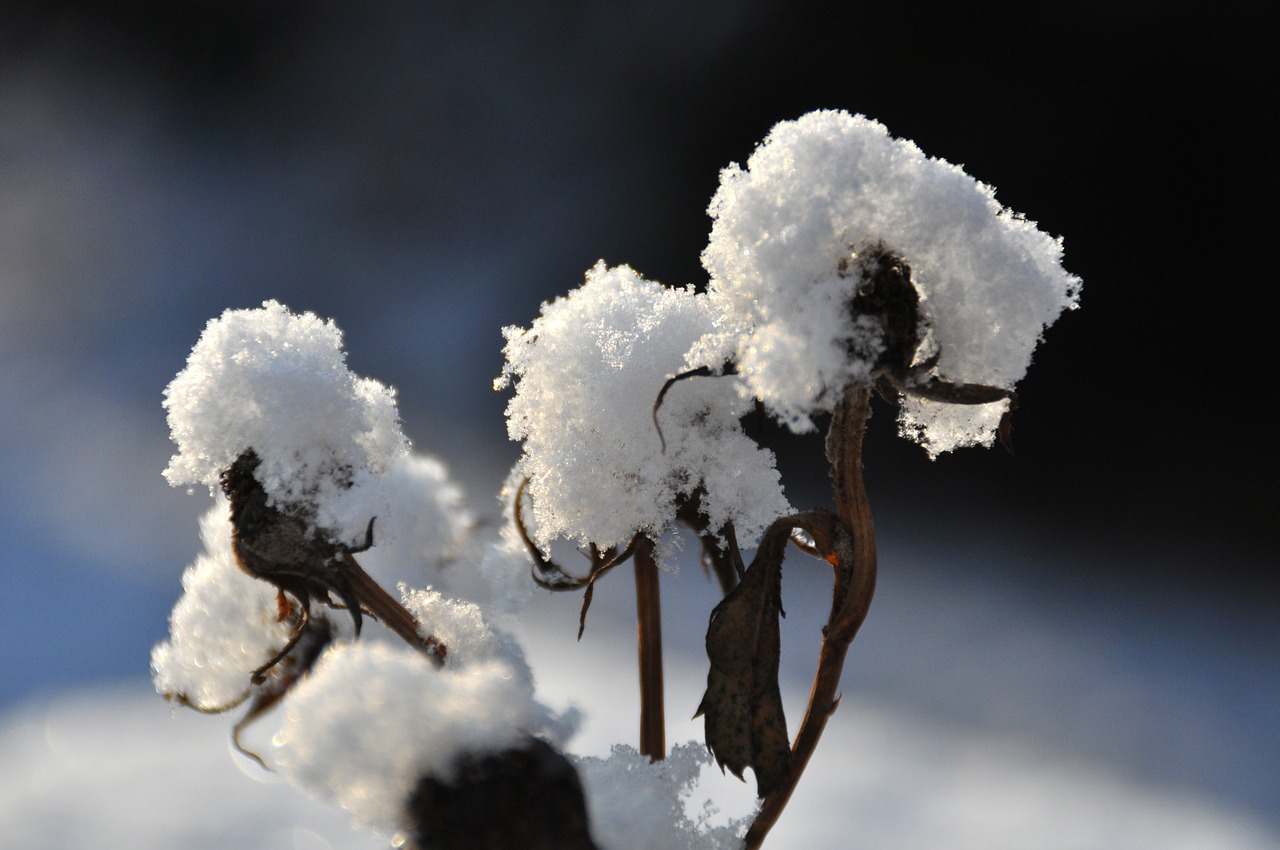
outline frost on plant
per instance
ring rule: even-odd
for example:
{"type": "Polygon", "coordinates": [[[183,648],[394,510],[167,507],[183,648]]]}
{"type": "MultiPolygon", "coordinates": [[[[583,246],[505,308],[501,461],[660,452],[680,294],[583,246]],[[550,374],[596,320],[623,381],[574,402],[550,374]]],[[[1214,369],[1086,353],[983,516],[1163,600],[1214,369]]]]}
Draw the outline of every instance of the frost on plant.
{"type": "Polygon", "coordinates": [[[545,551],[556,537],[603,548],[625,545],[638,530],[657,540],[676,519],[679,502],[701,492],[700,507],[713,531],[732,521],[740,538],[753,542],[773,518],[787,509],[771,453],[756,446],[742,431],[737,420],[751,405],[727,380],[674,387],[659,414],[672,435],[664,452],[652,418],[653,403],[665,380],[684,369],[686,349],[713,327],[713,307],[704,296],[645,280],[626,266],[609,269],[601,263],[588,272],[586,282],[568,295],[543,305],[542,314],[528,329],[505,329],[507,365],[496,387],[514,384],[517,391],[507,407],[508,434],[525,445],[518,469],[528,478],[537,545],[545,551]]]}
{"type": "Polygon", "coordinates": [[[336,492],[330,500],[318,506],[316,520],[319,526],[329,528],[363,528],[372,516],[376,518],[374,547],[360,555],[361,564],[372,574],[382,579],[419,581],[428,574],[437,585],[447,585],[450,580],[447,566],[466,552],[467,533],[476,521],[465,505],[463,493],[442,462],[434,457],[413,452],[396,458],[384,474],[376,475],[366,470],[355,474],[352,487],[336,492]]]}
{"type": "MultiPolygon", "coordinates": [[[[724,319],[691,353],[691,366],[736,362],[743,388],[798,433],[813,428],[812,416],[832,410],[846,384],[871,378],[877,330],[850,313],[852,266],[869,253],[885,251],[909,264],[927,333],[918,356],[930,375],[945,382],[1010,388],[1023,377],[1042,331],[1077,300],[1081,282],[1061,268],[1062,244],[996,201],[993,189],[967,175],[960,167],[926,155],[911,141],[892,138],[884,126],[862,116],[827,110],[778,124],[742,167],[726,167],[709,209],[714,225],[702,260],[711,277],[709,293],[724,319]]],[[[910,403],[904,414],[903,427],[936,454],[968,443],[989,443],[1005,405],[1003,401],[974,410],[921,399],[910,403]]]]}
{"type": "Polygon", "coordinates": [[[400,589],[407,608],[422,622],[432,624],[433,632],[448,646],[454,647],[446,659],[444,670],[455,670],[465,668],[487,660],[500,659],[508,666],[508,676],[532,693],[533,688],[533,674],[527,663],[523,650],[512,636],[490,625],[485,619],[479,606],[469,601],[447,597],[435,589],[412,589],[402,585],[400,589]]]}
{"type": "Polygon", "coordinates": [[[260,459],[253,473],[272,505],[294,510],[337,540],[359,542],[371,518],[377,517],[376,539],[378,550],[369,559],[433,564],[453,551],[471,520],[463,508],[461,492],[437,459],[411,453],[401,429],[393,390],[375,380],[356,376],[347,367],[338,326],[308,313],[295,314],[275,301],[266,301],[260,309],[229,310],[207,325],[183,369],[165,390],[171,435],[178,448],[164,474],[174,486],[201,484],[217,491],[228,468],[248,449],[260,459]]]}
{"type": "Polygon", "coordinates": [[[353,555],[372,549],[377,511],[393,512],[384,484],[421,491],[423,482],[438,485],[442,470],[431,466],[424,476],[408,459],[408,444],[400,430],[392,391],[375,381],[357,378],[346,367],[339,329],[310,313],[297,315],[270,300],[257,310],[229,310],[208,325],[188,359],[187,366],[165,390],[171,430],[179,449],[165,473],[172,484],[199,483],[220,488],[228,500],[232,557],[241,570],[276,587],[280,620],[290,619],[293,631],[282,648],[251,673],[251,683],[259,685],[308,633],[312,602],[347,608],[358,636],[367,612],[439,663],[448,649],[421,629],[410,613],[365,572],[353,555]]]}

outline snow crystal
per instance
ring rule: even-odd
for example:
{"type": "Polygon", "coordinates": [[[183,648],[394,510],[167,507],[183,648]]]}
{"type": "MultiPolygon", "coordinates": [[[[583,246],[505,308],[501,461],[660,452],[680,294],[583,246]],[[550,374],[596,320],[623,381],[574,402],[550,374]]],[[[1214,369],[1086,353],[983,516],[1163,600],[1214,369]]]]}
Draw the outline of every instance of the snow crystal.
{"type": "Polygon", "coordinates": [[[314,796],[336,800],[350,811],[356,823],[388,834],[402,828],[403,809],[420,778],[429,774],[449,781],[454,763],[463,754],[490,754],[513,748],[554,723],[547,710],[534,700],[531,684],[506,661],[496,657],[438,671],[412,649],[360,642],[330,649],[286,701],[284,726],[274,740],[278,761],[287,779],[314,796]]]}
{"type": "Polygon", "coordinates": [[[675,519],[677,500],[705,484],[701,505],[715,531],[731,520],[743,545],[751,545],[774,518],[789,511],[771,453],[758,447],[742,431],[737,420],[750,406],[729,377],[684,380],[670,387],[658,415],[666,440],[665,453],[651,415],[654,403],[667,378],[684,371],[687,348],[713,328],[711,304],[691,288],[675,289],[644,279],[626,266],[609,269],[601,262],[586,274],[586,282],[567,296],[543,305],[541,316],[527,329],[505,328],[507,365],[495,386],[517,385],[507,410],[509,436],[525,443],[518,470],[530,479],[523,508],[536,542],[545,551],[558,536],[583,545],[624,546],[638,529],[657,539],[675,519]]]}
{"type": "Polygon", "coordinates": [[[655,762],[626,745],[615,745],[607,759],[588,757],[575,759],[586,793],[593,835],[603,850],[629,850],[633,848],[662,848],[692,850],[716,850],[742,847],[740,832],[744,831],[750,819],[713,828],[705,822],[707,811],[696,823],[687,816],[685,802],[691,795],[703,767],[711,763],[711,757],[704,745],[691,742],[673,747],[666,760],[655,762]]]}
{"type": "Polygon", "coordinates": [[[172,438],[179,448],[164,473],[173,486],[202,484],[216,490],[219,476],[245,449],[254,448],[262,461],[257,474],[269,497],[275,502],[317,504],[343,489],[356,471],[383,472],[409,448],[400,429],[394,391],[373,380],[359,378],[347,369],[339,328],[311,313],[294,314],[275,301],[266,301],[260,309],[230,310],[210,321],[190,355],[187,365],[164,390],[172,438]]]}
{"type": "MultiPolygon", "coordinates": [[[[720,186],[709,207],[714,224],[702,260],[711,277],[709,295],[722,313],[720,326],[690,351],[690,366],[734,361],[742,374],[744,393],[760,398],[772,413],[799,433],[813,428],[812,415],[829,411],[845,384],[868,379],[873,363],[848,355],[855,332],[849,320],[850,282],[840,267],[869,246],[882,245],[909,264],[939,357],[933,374],[946,381],[1011,388],[1024,375],[1043,330],[1078,300],[1080,280],[1061,269],[1062,243],[996,202],[993,190],[946,161],[928,157],[911,141],[892,138],[884,126],[863,116],[823,110],[777,125],[751,156],[745,169],[733,164],[722,172],[720,186]]],[[[948,404],[915,405],[907,415],[904,432],[920,437],[934,453],[967,444],[988,442],[1005,404],[999,401],[980,414],[954,414],[948,404]]]]}
{"type": "Polygon", "coordinates": [[[206,550],[182,575],[184,592],[170,614],[170,638],[153,648],[151,663],[156,691],[205,711],[229,709],[248,695],[251,673],[281,649],[290,637],[291,624],[279,620],[276,591],[270,584],[252,578],[238,568],[231,550],[231,529],[226,501],[220,498],[201,520],[201,534],[206,550]]]}

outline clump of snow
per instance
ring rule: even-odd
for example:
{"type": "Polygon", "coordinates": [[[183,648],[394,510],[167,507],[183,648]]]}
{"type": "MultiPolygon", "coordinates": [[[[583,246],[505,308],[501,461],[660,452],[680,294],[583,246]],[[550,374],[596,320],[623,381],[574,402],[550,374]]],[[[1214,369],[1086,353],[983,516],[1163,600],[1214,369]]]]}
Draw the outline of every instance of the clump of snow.
{"type": "Polygon", "coordinates": [[[384,473],[377,474],[367,469],[356,472],[349,487],[340,490],[318,507],[314,522],[321,528],[347,530],[342,539],[349,539],[351,531],[363,531],[374,517],[374,548],[360,554],[359,561],[370,575],[423,583],[423,576],[434,574],[459,552],[474,519],[465,507],[462,491],[450,477],[444,464],[432,457],[410,453],[394,458],[384,473]]]}
{"type": "Polygon", "coordinates": [[[403,809],[419,780],[428,774],[450,781],[454,765],[462,754],[492,754],[523,745],[529,736],[562,726],[534,697],[531,683],[507,661],[497,656],[438,671],[412,649],[357,641],[330,649],[286,701],[284,726],[274,740],[277,758],[286,778],[315,797],[336,800],[351,813],[356,824],[389,834],[403,827],[403,809]]]}
{"type": "Polygon", "coordinates": [[[750,400],[736,390],[734,378],[685,380],[670,387],[658,416],[667,441],[665,453],[651,415],[654,403],[666,379],[685,370],[685,351],[713,328],[712,304],[691,288],[675,289],[642,278],[627,266],[608,268],[601,262],[588,272],[585,283],[568,295],[543,305],[541,316],[527,329],[505,328],[507,364],[495,387],[517,386],[507,409],[508,435],[525,443],[518,470],[530,479],[524,513],[532,515],[536,543],[545,551],[557,536],[603,548],[625,545],[637,530],[658,539],[675,519],[677,499],[705,487],[701,505],[715,531],[731,520],[745,546],[755,541],[771,521],[788,510],[771,453],[758,447],[742,431],[737,420],[749,408],[750,400]]]}
{"type": "MultiPolygon", "coordinates": [[[[709,293],[721,315],[721,323],[690,352],[690,366],[736,362],[745,394],[761,399],[768,409],[795,432],[811,430],[813,415],[829,411],[847,383],[868,380],[873,363],[849,352],[867,348],[850,316],[851,282],[841,268],[868,245],[882,245],[909,264],[939,359],[932,374],[946,381],[1011,388],[1024,375],[1043,330],[1077,302],[1081,281],[1061,268],[1062,244],[995,200],[994,189],[967,175],[961,167],[925,155],[912,141],[892,138],[884,126],[864,116],[824,110],[776,125],[743,167],[726,167],[709,209],[714,224],[702,260],[711,277],[709,293]]],[[[921,438],[934,453],[967,444],[988,442],[1006,403],[999,402],[976,414],[949,404],[918,403],[907,409],[904,433],[921,438]]]]}
{"type": "Polygon", "coordinates": [[[378,382],[356,376],[347,368],[340,329],[310,313],[295,314],[275,301],[266,301],[260,309],[228,310],[207,325],[183,369],[164,391],[172,438],[179,448],[164,473],[173,486],[202,484],[216,490],[219,476],[242,452],[252,447],[262,460],[256,474],[274,503],[320,504],[347,487],[352,476],[363,469],[382,474],[409,450],[400,428],[394,391],[378,382]]]}
{"type": "Polygon", "coordinates": [[[513,674],[532,689],[533,675],[522,649],[512,636],[493,627],[485,621],[480,607],[472,602],[447,597],[435,589],[413,590],[401,585],[401,592],[406,607],[422,625],[423,630],[433,635],[446,646],[445,669],[457,669],[494,659],[505,661],[513,674]]]}
{"type": "Polygon", "coordinates": [[[906,396],[901,400],[899,414],[899,430],[902,435],[917,442],[934,458],[942,453],[970,445],[990,446],[994,441],[995,435],[1006,406],[1005,402],[980,405],[949,404],[906,396]]]}
{"type": "Polygon", "coordinates": [[[713,811],[704,809],[697,821],[691,820],[686,811],[686,804],[702,769],[712,761],[704,745],[690,742],[673,747],[666,760],[655,762],[626,745],[615,745],[607,759],[584,757],[574,759],[584,786],[593,835],[603,850],[629,850],[633,848],[663,848],[669,850],[728,850],[742,847],[741,834],[749,824],[750,819],[713,827],[706,822],[713,811]]]}
{"type": "Polygon", "coordinates": [[[292,625],[279,620],[276,590],[269,584],[246,575],[236,564],[231,549],[231,529],[226,501],[220,497],[200,521],[205,550],[182,576],[184,592],[170,615],[170,638],[154,647],[151,660],[153,681],[158,692],[206,711],[228,709],[249,695],[251,673],[281,649],[290,637],[292,625]]]}

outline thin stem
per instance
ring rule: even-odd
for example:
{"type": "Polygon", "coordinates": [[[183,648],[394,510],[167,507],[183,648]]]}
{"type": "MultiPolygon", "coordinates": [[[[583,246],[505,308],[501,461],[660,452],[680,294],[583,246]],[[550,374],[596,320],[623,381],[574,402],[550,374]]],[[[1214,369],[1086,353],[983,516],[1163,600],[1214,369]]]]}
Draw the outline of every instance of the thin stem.
{"type": "Polygon", "coordinates": [[[601,553],[595,544],[591,544],[591,571],[586,582],[582,605],[580,610],[578,640],[581,641],[585,628],[585,620],[593,598],[595,582],[607,572],[631,557],[639,540],[643,535],[637,532],[623,551],[619,553],[614,548],[610,548],[601,553]]]}
{"type": "Polygon", "coordinates": [[[659,572],[654,555],[654,543],[648,537],[641,535],[634,552],[637,600],[639,672],[641,704],[640,727],[640,752],[655,761],[665,758],[665,731],[659,572]]]}
{"type": "Polygon", "coordinates": [[[662,405],[665,395],[675,383],[695,377],[713,377],[737,374],[737,369],[734,363],[727,361],[717,371],[705,365],[673,376],[665,381],[656,398],[652,410],[652,418],[660,440],[662,454],[666,452],[666,444],[665,437],[658,419],[658,412],[662,405]]]}
{"type": "Polygon", "coordinates": [[[836,569],[832,611],[824,631],[819,660],[806,712],[792,746],[791,769],[785,781],[764,799],[760,811],[744,839],[747,850],[758,849],[784,809],[839,702],[839,684],[847,651],[866,615],[874,592],[876,576],[876,545],[872,515],[862,476],[862,442],[869,413],[870,386],[861,385],[848,386],[833,416],[827,440],[827,455],[830,460],[840,525],[836,527],[829,560],[836,569]]]}
{"type": "Polygon", "coordinates": [[[442,667],[447,653],[447,647],[433,635],[423,635],[415,618],[402,604],[388,593],[362,569],[352,556],[346,553],[340,563],[344,575],[350,583],[359,604],[412,647],[420,650],[438,667],[442,667]]]}
{"type": "Polygon", "coordinates": [[[736,586],[745,571],[732,522],[726,522],[719,532],[726,544],[722,546],[718,537],[709,530],[709,521],[703,512],[701,502],[705,491],[701,487],[677,500],[677,519],[698,535],[702,546],[701,561],[704,571],[709,575],[714,574],[723,596],[727,596],[736,586]]]}

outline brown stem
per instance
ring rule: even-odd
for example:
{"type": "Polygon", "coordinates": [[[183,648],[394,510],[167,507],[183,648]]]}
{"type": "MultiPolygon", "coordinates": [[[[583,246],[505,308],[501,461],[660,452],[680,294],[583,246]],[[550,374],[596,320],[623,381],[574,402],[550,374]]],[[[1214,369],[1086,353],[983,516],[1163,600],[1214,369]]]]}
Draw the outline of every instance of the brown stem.
{"type": "Polygon", "coordinates": [[[402,604],[388,593],[362,569],[351,555],[345,553],[341,562],[343,573],[350,583],[356,598],[365,610],[381,621],[410,645],[424,652],[437,667],[442,667],[447,650],[444,644],[432,635],[423,635],[415,618],[402,604]]]}
{"type": "Polygon", "coordinates": [[[585,620],[593,598],[595,582],[607,572],[631,557],[639,540],[644,536],[637,532],[622,552],[618,552],[613,546],[602,553],[595,544],[591,544],[590,555],[592,567],[586,581],[582,605],[580,611],[578,637],[581,641],[585,628],[585,620]]]}
{"type": "Polygon", "coordinates": [[[641,703],[640,730],[640,753],[655,761],[665,758],[665,735],[659,571],[654,556],[654,543],[648,537],[641,535],[634,552],[637,601],[639,670],[641,703]]]}
{"type": "Polygon", "coordinates": [[[872,515],[862,476],[862,442],[869,414],[870,386],[854,385],[847,388],[833,415],[827,441],[827,453],[832,469],[837,509],[841,524],[835,529],[829,558],[836,570],[832,612],[823,632],[823,640],[806,713],[792,746],[791,769],[784,782],[766,797],[744,840],[747,850],[758,849],[784,809],[818,743],[827,722],[839,703],[839,684],[847,651],[866,615],[874,592],[876,576],[876,546],[872,515]]]}
{"type": "Polygon", "coordinates": [[[700,486],[689,495],[678,497],[676,518],[691,529],[699,538],[702,546],[701,561],[705,573],[714,574],[723,596],[727,596],[736,586],[745,571],[732,522],[727,522],[719,531],[725,542],[724,547],[709,528],[709,521],[703,512],[701,503],[704,492],[700,486]]]}

